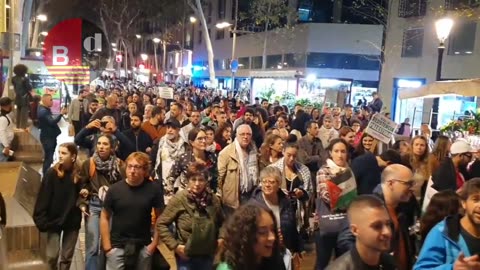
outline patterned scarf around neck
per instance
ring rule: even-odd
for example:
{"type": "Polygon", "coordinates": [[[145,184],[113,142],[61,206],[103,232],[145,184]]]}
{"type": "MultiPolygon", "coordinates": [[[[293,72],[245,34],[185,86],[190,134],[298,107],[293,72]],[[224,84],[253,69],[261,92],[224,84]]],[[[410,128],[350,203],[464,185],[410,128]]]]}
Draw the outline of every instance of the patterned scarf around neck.
{"type": "Polygon", "coordinates": [[[115,155],[110,155],[109,159],[105,160],[105,161],[100,158],[97,152],[95,152],[92,157],[95,163],[96,169],[96,171],[102,174],[103,175],[107,176],[109,182],[112,184],[120,180],[120,171],[119,164],[118,160],[115,155]]]}
{"type": "Polygon", "coordinates": [[[240,184],[241,192],[244,193],[250,192],[254,187],[258,185],[258,170],[257,153],[257,149],[252,143],[248,148],[247,158],[245,154],[237,139],[234,140],[237,155],[240,166],[240,177],[241,175],[240,184]]]}
{"type": "Polygon", "coordinates": [[[206,210],[207,206],[211,203],[212,197],[211,193],[206,190],[206,189],[201,193],[199,194],[195,193],[189,189],[188,188],[187,198],[189,202],[195,204],[195,205],[198,210],[206,210]]]}

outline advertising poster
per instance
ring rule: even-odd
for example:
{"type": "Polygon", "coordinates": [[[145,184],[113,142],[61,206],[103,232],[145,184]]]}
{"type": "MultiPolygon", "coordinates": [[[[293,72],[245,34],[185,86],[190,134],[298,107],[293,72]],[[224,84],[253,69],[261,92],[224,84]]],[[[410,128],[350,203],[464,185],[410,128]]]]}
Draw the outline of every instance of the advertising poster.
{"type": "Polygon", "coordinates": [[[52,75],[38,74],[29,74],[29,78],[32,86],[36,95],[42,96],[44,94],[51,94],[53,99],[53,105],[51,110],[53,114],[59,114],[61,109],[61,82],[56,79],[52,75]]]}

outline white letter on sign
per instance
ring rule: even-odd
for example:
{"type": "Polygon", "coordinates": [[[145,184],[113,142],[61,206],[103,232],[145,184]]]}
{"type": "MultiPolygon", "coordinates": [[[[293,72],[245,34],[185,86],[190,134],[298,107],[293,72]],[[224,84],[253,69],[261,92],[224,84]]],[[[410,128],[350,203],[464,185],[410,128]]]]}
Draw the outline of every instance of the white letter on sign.
{"type": "Polygon", "coordinates": [[[61,66],[68,65],[69,62],[68,51],[67,47],[63,46],[53,46],[53,57],[52,61],[54,66],[57,65],[61,66]]]}

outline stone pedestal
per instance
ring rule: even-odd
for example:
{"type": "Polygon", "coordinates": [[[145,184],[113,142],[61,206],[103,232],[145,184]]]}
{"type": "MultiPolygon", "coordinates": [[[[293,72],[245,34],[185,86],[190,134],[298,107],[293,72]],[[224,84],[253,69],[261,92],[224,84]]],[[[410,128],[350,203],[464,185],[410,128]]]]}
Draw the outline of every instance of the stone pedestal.
{"type": "Polygon", "coordinates": [[[24,163],[16,162],[8,162],[6,163],[0,163],[0,188],[6,203],[7,222],[4,234],[6,241],[8,269],[47,269],[45,262],[45,255],[46,239],[38,230],[34,224],[32,216],[37,196],[40,188],[41,182],[40,174],[24,163]]]}

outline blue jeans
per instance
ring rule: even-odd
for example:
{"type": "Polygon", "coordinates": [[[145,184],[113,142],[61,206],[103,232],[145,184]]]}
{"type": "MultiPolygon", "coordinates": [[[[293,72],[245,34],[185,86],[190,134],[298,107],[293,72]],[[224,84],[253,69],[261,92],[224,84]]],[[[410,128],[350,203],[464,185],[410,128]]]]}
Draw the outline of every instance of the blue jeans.
{"type": "Polygon", "coordinates": [[[99,261],[100,239],[100,234],[99,227],[100,215],[102,208],[101,203],[97,196],[89,200],[89,216],[87,221],[86,234],[86,239],[85,243],[86,245],[85,262],[85,266],[86,270],[95,270],[99,269],[99,261]]]}
{"type": "MultiPolygon", "coordinates": [[[[124,258],[124,249],[118,248],[114,248],[106,254],[106,270],[121,270],[125,269],[124,258]]],[[[139,253],[136,263],[135,270],[151,270],[151,254],[148,254],[145,246],[139,253]]]]}
{"type": "Polygon", "coordinates": [[[187,260],[182,259],[176,255],[175,258],[176,258],[177,270],[209,270],[213,269],[213,258],[208,256],[202,257],[192,257],[187,260]]]}
{"type": "Polygon", "coordinates": [[[53,159],[55,151],[57,144],[57,142],[56,138],[42,138],[41,136],[40,140],[42,144],[44,152],[43,168],[42,172],[44,177],[45,176],[47,171],[51,166],[53,162],[53,159]]]}
{"type": "Polygon", "coordinates": [[[3,154],[4,147],[1,143],[0,146],[0,162],[7,162],[9,157],[3,154]]]}

